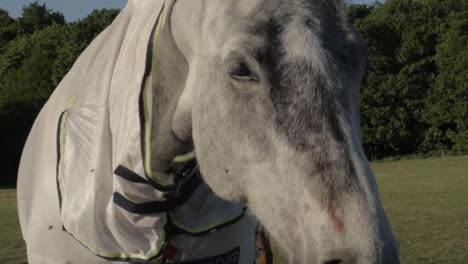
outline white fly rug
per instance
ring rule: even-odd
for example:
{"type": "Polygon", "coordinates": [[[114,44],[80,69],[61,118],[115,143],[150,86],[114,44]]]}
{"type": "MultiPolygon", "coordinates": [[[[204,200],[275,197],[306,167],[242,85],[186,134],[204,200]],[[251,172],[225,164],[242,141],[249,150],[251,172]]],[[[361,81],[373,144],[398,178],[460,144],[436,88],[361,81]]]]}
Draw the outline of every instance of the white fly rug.
{"type": "MultiPolygon", "coordinates": [[[[165,206],[167,190],[174,185],[174,176],[153,172],[150,164],[151,152],[149,148],[152,94],[151,65],[155,64],[156,43],[159,27],[164,24],[170,7],[165,9],[163,0],[131,0],[111,26],[98,36],[79,58],[45,106],[33,127],[25,152],[34,146],[43,150],[33,155],[49,157],[39,162],[29,154],[23,157],[21,172],[36,171],[38,175],[56,172],[60,211],[63,229],[96,255],[110,260],[143,261],[159,257],[167,239],[165,229],[169,221],[181,231],[192,234],[209,231],[243,217],[244,211],[240,205],[219,199],[205,186],[197,189],[187,206],[174,209],[165,206]],[[56,142],[49,142],[48,138],[57,132],[56,142]],[[54,162],[52,154],[56,152],[58,160],[54,162]]],[[[255,226],[254,222],[250,221],[248,226],[255,226]]],[[[192,241],[192,246],[200,246],[192,241]]]]}

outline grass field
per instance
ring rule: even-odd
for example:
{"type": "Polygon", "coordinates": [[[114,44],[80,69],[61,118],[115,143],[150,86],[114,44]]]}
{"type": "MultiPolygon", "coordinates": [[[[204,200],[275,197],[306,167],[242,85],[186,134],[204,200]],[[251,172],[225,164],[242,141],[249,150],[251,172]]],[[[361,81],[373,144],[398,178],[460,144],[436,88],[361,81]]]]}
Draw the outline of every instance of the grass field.
{"type": "Polygon", "coordinates": [[[376,163],[373,167],[378,179],[382,200],[399,239],[401,243],[401,252],[403,264],[468,264],[468,156],[443,159],[411,160],[388,163],[376,163]]]}
{"type": "MultiPolygon", "coordinates": [[[[441,159],[411,160],[374,164],[373,167],[377,175],[384,204],[401,244],[402,262],[406,264],[468,264],[468,156],[441,159]]],[[[20,233],[16,211],[15,190],[8,189],[0,190],[0,264],[11,264],[26,263],[24,246],[20,233]]]]}
{"type": "Polygon", "coordinates": [[[20,264],[27,263],[25,253],[25,247],[22,238],[17,215],[16,198],[16,194],[15,190],[9,189],[0,189],[0,264],[20,264]]]}

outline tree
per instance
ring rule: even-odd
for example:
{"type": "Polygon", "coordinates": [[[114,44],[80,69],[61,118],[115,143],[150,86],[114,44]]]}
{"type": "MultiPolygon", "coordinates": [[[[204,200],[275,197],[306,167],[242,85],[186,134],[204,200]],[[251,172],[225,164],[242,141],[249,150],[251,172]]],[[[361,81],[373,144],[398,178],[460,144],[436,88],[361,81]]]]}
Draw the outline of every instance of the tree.
{"type": "Polygon", "coordinates": [[[403,155],[418,152],[428,152],[440,149],[450,149],[454,146],[466,145],[462,131],[466,125],[459,121],[449,122],[440,120],[466,120],[465,112],[460,109],[467,109],[462,105],[467,102],[461,85],[463,81],[460,76],[467,76],[463,69],[467,65],[463,55],[468,47],[459,37],[467,34],[466,28],[462,25],[448,37],[447,32],[452,31],[453,25],[447,18],[451,16],[463,17],[467,15],[468,1],[446,0],[442,1],[432,0],[388,0],[384,4],[373,7],[362,5],[350,6],[349,15],[356,27],[364,36],[372,54],[371,63],[363,82],[361,93],[363,141],[366,151],[374,156],[403,155]],[[456,112],[450,109],[454,103],[454,99],[445,98],[447,94],[457,94],[458,103],[456,112]],[[456,57],[458,66],[450,65],[456,57]],[[453,93],[449,89],[450,85],[458,87],[453,89],[453,93]],[[457,117],[447,117],[457,113],[457,117]],[[458,80],[455,85],[452,77],[458,80]]]}
{"type": "Polygon", "coordinates": [[[416,27],[412,23],[417,24],[413,14],[418,7],[416,2],[411,1],[395,0],[397,1],[389,1],[375,9],[372,13],[356,23],[357,30],[363,33],[372,54],[369,69],[364,79],[361,92],[363,142],[367,152],[379,157],[392,155],[413,153],[418,147],[418,139],[422,129],[418,110],[420,109],[428,86],[418,83],[419,79],[412,78],[415,72],[421,72],[419,66],[426,65],[415,58],[412,66],[401,53],[406,45],[411,46],[414,39],[406,37],[408,29],[416,27]],[[411,26],[403,26],[402,20],[411,26]]]}
{"type": "Polygon", "coordinates": [[[56,87],[69,70],[77,58],[95,37],[105,29],[115,18],[120,11],[116,9],[103,9],[101,10],[95,10],[87,17],[75,23],[68,24],[66,30],[65,43],[57,51],[57,58],[53,65],[52,79],[56,87]]]}
{"type": "Polygon", "coordinates": [[[424,147],[428,149],[440,148],[445,149],[452,149],[464,153],[468,152],[468,11],[453,13],[448,16],[448,29],[437,46],[437,54],[435,58],[438,74],[436,80],[436,84],[427,102],[425,118],[431,126],[426,135],[424,147]]]}
{"type": "Polygon", "coordinates": [[[83,40],[80,40],[86,45],[108,26],[109,26],[114,19],[118,15],[119,11],[118,9],[102,9],[100,10],[95,10],[89,15],[85,18],[77,22],[76,25],[80,33],[79,37],[83,40]]]}
{"type": "Polygon", "coordinates": [[[0,8],[0,53],[2,52],[3,48],[6,44],[7,43],[12,40],[16,37],[15,20],[11,17],[9,16],[8,12],[0,8]]]}
{"type": "Polygon", "coordinates": [[[29,34],[38,31],[47,27],[55,23],[61,25],[65,24],[65,19],[63,14],[47,9],[46,4],[40,4],[37,2],[35,2],[29,5],[28,5],[23,8],[22,16],[17,21],[18,26],[18,30],[20,34],[29,34]]]}
{"type": "Polygon", "coordinates": [[[360,22],[360,21],[364,19],[371,14],[375,6],[363,4],[353,4],[348,6],[347,11],[347,16],[349,20],[352,24],[356,24],[360,22]]]}

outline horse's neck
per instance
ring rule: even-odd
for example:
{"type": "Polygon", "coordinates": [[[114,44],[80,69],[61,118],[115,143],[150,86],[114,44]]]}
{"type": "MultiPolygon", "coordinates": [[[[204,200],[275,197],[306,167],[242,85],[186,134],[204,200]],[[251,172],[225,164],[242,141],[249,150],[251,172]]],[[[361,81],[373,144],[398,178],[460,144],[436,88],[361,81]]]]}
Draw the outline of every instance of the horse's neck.
{"type": "Polygon", "coordinates": [[[173,132],[174,120],[174,114],[179,103],[179,99],[186,83],[186,78],[188,70],[188,65],[184,57],[175,45],[169,25],[165,26],[162,31],[157,44],[154,54],[157,60],[156,68],[152,75],[153,80],[152,123],[151,143],[152,157],[152,168],[161,172],[167,171],[168,167],[174,158],[178,155],[185,154],[193,150],[193,145],[191,139],[181,139],[173,132]]]}

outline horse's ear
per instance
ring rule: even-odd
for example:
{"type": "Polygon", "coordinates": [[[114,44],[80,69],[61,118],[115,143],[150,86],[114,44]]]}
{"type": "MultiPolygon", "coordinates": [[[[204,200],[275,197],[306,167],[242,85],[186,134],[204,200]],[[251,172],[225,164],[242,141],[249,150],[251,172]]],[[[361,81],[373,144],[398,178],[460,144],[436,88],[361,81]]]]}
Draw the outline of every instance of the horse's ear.
{"type": "Polygon", "coordinates": [[[177,107],[175,111],[172,123],[172,128],[175,135],[182,141],[190,141],[192,138],[192,114],[193,96],[192,87],[188,84],[186,84],[185,88],[182,93],[179,99],[177,107]]]}

